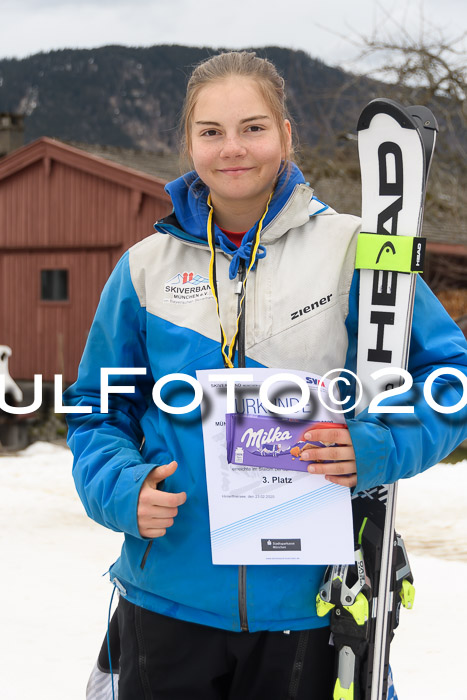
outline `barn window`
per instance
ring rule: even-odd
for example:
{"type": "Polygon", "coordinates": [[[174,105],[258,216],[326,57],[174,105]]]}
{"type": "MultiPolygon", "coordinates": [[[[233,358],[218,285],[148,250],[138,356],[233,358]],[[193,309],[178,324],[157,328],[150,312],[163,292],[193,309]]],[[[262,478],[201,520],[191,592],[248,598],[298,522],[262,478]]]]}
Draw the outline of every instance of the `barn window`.
{"type": "Polygon", "coordinates": [[[41,270],[41,300],[46,301],[68,301],[68,270],[64,269],[49,269],[47,270],[41,270]]]}

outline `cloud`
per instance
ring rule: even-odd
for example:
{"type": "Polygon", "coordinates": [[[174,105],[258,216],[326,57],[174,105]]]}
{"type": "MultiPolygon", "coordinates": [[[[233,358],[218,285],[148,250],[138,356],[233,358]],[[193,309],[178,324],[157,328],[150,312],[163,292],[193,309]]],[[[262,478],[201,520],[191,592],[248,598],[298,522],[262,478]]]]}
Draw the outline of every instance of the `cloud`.
{"type": "MultiPolygon", "coordinates": [[[[50,8],[57,9],[71,8],[77,16],[84,8],[90,8],[94,10],[104,7],[114,8],[119,7],[127,7],[144,6],[148,7],[158,6],[162,7],[167,4],[165,0],[136,0],[132,3],[127,0],[79,0],[79,3],[73,0],[3,0],[2,5],[2,10],[6,10],[14,9],[20,12],[28,11],[34,11],[39,12],[46,11],[50,8]]],[[[180,0],[171,0],[172,6],[180,0]]]]}
{"type": "Polygon", "coordinates": [[[330,64],[351,68],[350,61],[358,52],[349,40],[401,24],[415,36],[422,12],[426,22],[441,29],[447,37],[457,35],[459,27],[467,25],[467,7],[464,0],[446,0],[441,4],[435,0],[426,0],[422,5],[404,0],[393,0],[390,13],[378,2],[367,0],[351,3],[346,0],[334,0],[328,3],[296,0],[292,7],[271,0],[170,0],[82,0],[3,0],[0,28],[0,55],[19,57],[58,48],[91,48],[111,44],[138,46],[175,43],[179,44],[231,48],[276,45],[304,50],[330,64]]]}

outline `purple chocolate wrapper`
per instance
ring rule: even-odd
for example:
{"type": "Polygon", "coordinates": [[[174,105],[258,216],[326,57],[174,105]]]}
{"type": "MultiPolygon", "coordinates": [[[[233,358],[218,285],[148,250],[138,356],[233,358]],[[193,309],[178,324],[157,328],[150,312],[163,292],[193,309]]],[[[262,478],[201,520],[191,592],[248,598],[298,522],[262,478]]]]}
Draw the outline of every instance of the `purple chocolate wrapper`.
{"type": "Polygon", "coordinates": [[[318,424],[328,427],[345,427],[345,424],[325,423],[321,421],[290,419],[273,416],[264,416],[226,413],[227,457],[229,463],[236,466],[247,466],[302,471],[307,471],[308,462],[299,460],[299,456],[305,445],[324,447],[324,443],[317,441],[304,440],[304,435],[309,429],[318,424]]]}

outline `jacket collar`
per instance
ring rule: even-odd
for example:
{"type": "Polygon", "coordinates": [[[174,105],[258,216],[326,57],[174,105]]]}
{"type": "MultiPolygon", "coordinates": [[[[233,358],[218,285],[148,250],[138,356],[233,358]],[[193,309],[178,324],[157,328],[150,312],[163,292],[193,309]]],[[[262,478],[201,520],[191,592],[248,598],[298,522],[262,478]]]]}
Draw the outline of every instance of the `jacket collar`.
{"type": "MultiPolygon", "coordinates": [[[[171,182],[164,187],[172,200],[175,215],[184,232],[203,241],[207,241],[207,222],[209,211],[207,200],[209,190],[194,170],[171,182]]],[[[305,182],[303,175],[296,165],[292,164],[290,175],[287,179],[287,172],[282,173],[276,186],[263,226],[263,231],[283,208],[293,191],[296,185],[305,182]]],[[[216,225],[215,230],[217,242],[222,233],[216,225]]],[[[256,230],[256,223],[245,236],[256,230]]]]}
{"type": "MultiPolygon", "coordinates": [[[[328,207],[313,198],[313,190],[305,181],[302,173],[295,164],[291,164],[291,170],[288,176],[286,171],[279,178],[264,221],[261,236],[261,244],[273,243],[291,228],[299,227],[308,221],[309,217],[328,207]]],[[[163,233],[174,232],[173,224],[180,228],[175,235],[186,240],[207,244],[207,224],[209,209],[207,201],[209,190],[194,170],[167,184],[165,189],[170,196],[174,207],[172,214],[164,221],[165,226],[160,228],[157,222],[154,227],[163,233]],[[168,223],[172,224],[169,229],[168,223]]],[[[229,273],[231,279],[236,277],[241,259],[248,262],[256,227],[256,223],[244,236],[241,246],[237,248],[215,225],[215,244],[225,253],[232,256],[229,273]]],[[[266,256],[265,245],[259,245],[256,260],[266,256]]]]}

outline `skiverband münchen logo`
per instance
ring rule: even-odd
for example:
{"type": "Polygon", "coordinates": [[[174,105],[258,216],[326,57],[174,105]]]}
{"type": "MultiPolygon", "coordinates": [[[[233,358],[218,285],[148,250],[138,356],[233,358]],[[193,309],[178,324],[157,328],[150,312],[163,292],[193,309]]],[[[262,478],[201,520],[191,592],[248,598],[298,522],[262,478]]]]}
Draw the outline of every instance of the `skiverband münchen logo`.
{"type": "Polygon", "coordinates": [[[184,271],[176,274],[166,282],[164,287],[165,295],[164,301],[174,303],[189,303],[199,300],[211,297],[211,292],[208,278],[204,276],[191,271],[189,272],[184,271]]]}

